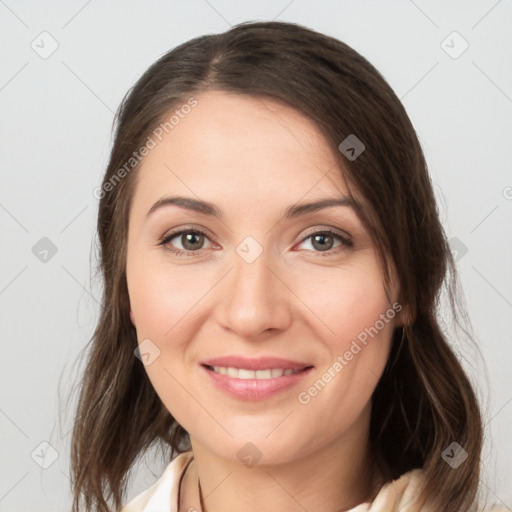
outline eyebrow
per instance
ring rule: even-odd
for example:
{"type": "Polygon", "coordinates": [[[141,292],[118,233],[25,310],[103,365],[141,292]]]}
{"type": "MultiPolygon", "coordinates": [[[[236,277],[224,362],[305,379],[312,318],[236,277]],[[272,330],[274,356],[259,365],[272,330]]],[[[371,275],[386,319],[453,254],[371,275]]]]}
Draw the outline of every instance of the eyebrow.
{"type": "MultiPolygon", "coordinates": [[[[162,198],[155,202],[145,217],[149,217],[152,213],[161,208],[170,205],[174,205],[179,207],[206,215],[212,216],[219,219],[223,219],[223,215],[221,210],[213,204],[208,202],[188,197],[180,196],[172,196],[162,198]]],[[[347,197],[342,197],[338,198],[328,198],[312,202],[292,205],[285,210],[283,217],[286,219],[290,219],[321,210],[325,208],[337,206],[353,207],[352,201],[347,197]]]]}

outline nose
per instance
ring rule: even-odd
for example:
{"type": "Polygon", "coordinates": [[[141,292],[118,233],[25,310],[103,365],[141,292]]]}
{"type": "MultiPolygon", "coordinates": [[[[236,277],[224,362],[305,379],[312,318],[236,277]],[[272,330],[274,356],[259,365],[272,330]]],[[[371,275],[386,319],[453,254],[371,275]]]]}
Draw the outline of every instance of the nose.
{"type": "Polygon", "coordinates": [[[226,277],[218,291],[217,316],[217,322],[223,327],[235,333],[243,339],[255,340],[271,332],[274,336],[279,331],[287,329],[292,321],[291,301],[294,295],[286,285],[284,277],[277,266],[271,262],[266,250],[253,261],[249,262],[235,252],[230,262],[232,268],[226,277]]]}

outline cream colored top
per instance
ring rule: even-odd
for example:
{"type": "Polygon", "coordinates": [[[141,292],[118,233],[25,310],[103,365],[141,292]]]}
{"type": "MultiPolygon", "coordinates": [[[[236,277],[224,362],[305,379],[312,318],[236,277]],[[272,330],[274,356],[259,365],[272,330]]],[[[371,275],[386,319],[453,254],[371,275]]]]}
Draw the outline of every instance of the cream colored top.
{"type": "MultiPolygon", "coordinates": [[[[187,451],[176,456],[169,464],[160,478],[149,488],[138,495],[122,508],[122,512],[179,512],[179,491],[182,478],[188,466],[193,459],[193,451],[187,451]]],[[[386,483],[381,489],[373,502],[361,504],[347,512],[431,512],[430,509],[422,507],[416,500],[423,484],[422,472],[419,468],[403,474],[399,479],[386,483]]],[[[490,512],[499,512],[506,509],[499,508],[485,509],[490,512]]]]}

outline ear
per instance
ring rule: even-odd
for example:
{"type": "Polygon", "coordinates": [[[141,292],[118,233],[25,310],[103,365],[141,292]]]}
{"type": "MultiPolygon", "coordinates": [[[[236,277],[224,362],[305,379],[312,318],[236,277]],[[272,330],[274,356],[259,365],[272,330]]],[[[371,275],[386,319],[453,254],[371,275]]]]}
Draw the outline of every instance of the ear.
{"type": "Polygon", "coordinates": [[[136,326],[135,319],[132,309],[130,307],[130,319],[134,327],[136,326]]]}

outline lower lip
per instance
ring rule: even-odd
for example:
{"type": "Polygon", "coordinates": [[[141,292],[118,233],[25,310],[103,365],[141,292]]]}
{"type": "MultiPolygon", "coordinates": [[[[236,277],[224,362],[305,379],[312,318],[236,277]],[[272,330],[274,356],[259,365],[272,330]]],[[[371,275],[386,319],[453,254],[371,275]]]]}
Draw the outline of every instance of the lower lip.
{"type": "Polygon", "coordinates": [[[239,399],[256,401],[266,399],[276,395],[295,386],[310,373],[313,368],[311,367],[294,374],[267,379],[239,379],[216,373],[205,366],[201,364],[201,368],[205,371],[216,387],[231,396],[239,399]]]}

